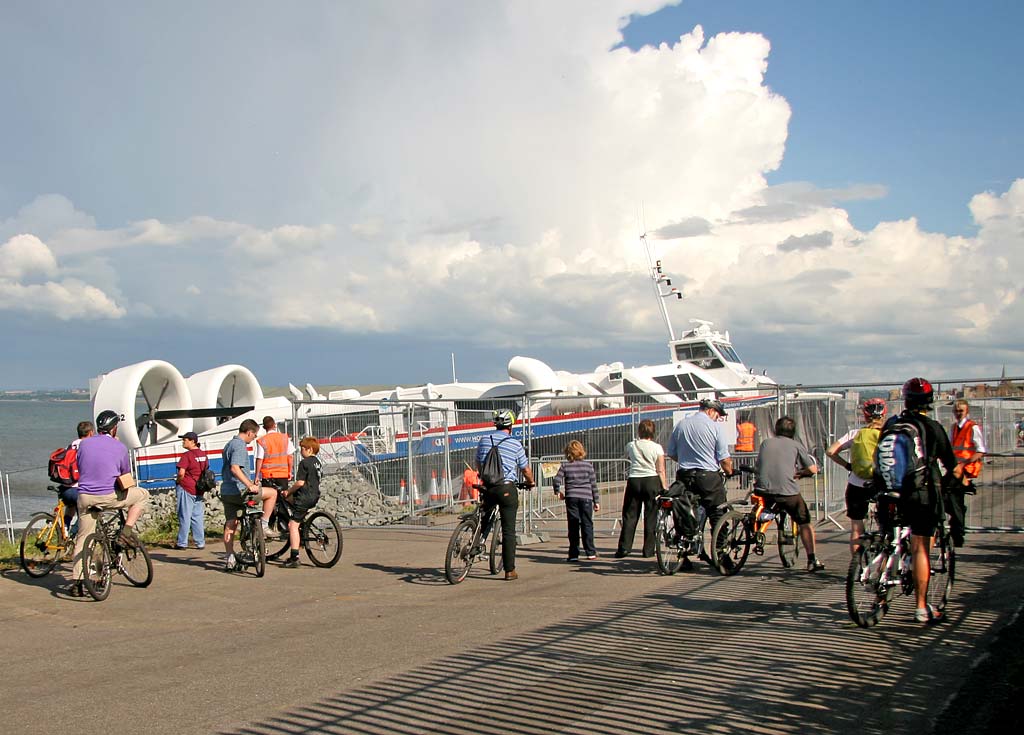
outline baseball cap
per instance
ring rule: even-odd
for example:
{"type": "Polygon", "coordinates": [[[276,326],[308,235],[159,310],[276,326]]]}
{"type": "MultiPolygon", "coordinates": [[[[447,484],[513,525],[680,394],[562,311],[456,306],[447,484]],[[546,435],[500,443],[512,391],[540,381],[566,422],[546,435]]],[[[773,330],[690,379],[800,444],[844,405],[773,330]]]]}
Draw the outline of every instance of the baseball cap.
{"type": "Polygon", "coordinates": [[[183,439],[189,439],[193,441],[198,443],[198,436],[196,432],[190,431],[178,436],[183,439]]]}

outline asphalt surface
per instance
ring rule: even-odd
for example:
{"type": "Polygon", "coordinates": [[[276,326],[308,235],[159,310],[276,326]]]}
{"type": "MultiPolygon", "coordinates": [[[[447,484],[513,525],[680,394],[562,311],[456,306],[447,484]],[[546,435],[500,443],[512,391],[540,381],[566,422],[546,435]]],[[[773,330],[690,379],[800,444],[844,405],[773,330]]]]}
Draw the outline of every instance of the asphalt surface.
{"type": "Polygon", "coordinates": [[[67,569],[36,581],[14,570],[0,576],[0,655],[7,664],[7,679],[0,691],[0,728],[3,732],[164,733],[460,733],[650,733],[931,732],[938,715],[993,657],[986,655],[1024,600],[1024,535],[973,535],[960,555],[957,584],[947,623],[929,628],[913,624],[911,600],[900,597],[878,628],[855,628],[846,616],[843,586],[848,556],[844,534],[819,528],[819,554],[829,566],[822,574],[783,569],[774,553],[751,559],[737,577],[721,578],[705,566],[670,578],[657,575],[652,560],[612,560],[613,538],[598,537],[600,560],[568,565],[562,539],[520,548],[519,580],[509,583],[476,569],[462,585],[449,586],[443,576],[445,532],[368,530],[346,531],[344,557],[335,569],[269,567],[265,578],[225,574],[214,552],[154,549],[155,580],[148,590],[117,583],[106,603],[73,600],[59,593],[67,569]]]}

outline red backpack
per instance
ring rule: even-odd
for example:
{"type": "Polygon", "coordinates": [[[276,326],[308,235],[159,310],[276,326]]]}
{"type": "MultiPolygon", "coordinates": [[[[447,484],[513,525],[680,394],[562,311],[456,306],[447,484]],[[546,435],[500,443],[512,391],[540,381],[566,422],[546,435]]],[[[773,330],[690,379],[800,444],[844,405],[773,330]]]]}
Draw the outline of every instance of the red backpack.
{"type": "Polygon", "coordinates": [[[63,485],[73,485],[79,481],[79,470],[77,460],[77,448],[70,446],[59,448],[50,455],[48,466],[48,473],[51,481],[63,485]]]}

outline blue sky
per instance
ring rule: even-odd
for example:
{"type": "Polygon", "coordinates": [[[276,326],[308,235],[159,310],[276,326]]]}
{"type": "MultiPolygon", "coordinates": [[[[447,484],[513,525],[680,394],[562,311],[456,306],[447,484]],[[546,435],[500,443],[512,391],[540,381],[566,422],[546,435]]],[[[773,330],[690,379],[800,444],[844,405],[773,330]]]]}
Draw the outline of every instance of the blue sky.
{"type": "Polygon", "coordinates": [[[665,336],[636,237],[643,228],[686,295],[673,312],[677,327],[697,316],[729,329],[745,362],[784,381],[903,379],[910,371],[938,377],[1024,372],[1021,338],[1024,199],[1021,83],[1015,73],[1024,9],[1013,3],[633,2],[307,2],[299,6],[262,2],[144,4],[112,0],[70,6],[49,1],[0,7],[1,116],[0,183],[0,339],[0,388],[81,386],[98,373],[147,358],[167,359],[186,375],[224,363],[245,363],[266,384],[407,384],[448,379],[454,350],[461,379],[500,380],[512,354],[536,356],[558,369],[585,370],[616,359],[631,365],[664,360],[665,336]]]}

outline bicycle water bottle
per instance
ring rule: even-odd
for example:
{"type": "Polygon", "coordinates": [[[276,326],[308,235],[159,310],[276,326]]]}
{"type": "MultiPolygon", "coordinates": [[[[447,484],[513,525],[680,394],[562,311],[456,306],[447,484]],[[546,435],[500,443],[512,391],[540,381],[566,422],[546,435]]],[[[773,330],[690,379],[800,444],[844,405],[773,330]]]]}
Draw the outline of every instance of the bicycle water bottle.
{"type": "Polygon", "coordinates": [[[775,520],[776,518],[776,514],[768,511],[762,511],[758,516],[758,520],[763,522],[775,520]]]}

